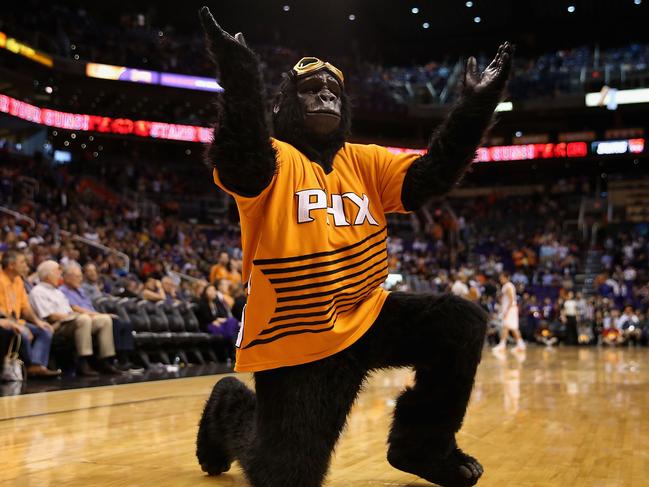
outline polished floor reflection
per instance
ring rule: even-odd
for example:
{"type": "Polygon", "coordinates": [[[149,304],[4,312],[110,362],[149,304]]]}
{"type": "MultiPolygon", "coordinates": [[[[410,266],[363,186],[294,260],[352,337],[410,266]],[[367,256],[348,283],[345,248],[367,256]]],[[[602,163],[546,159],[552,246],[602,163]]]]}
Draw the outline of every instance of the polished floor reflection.
{"type": "MultiPolygon", "coordinates": [[[[485,352],[467,419],[458,439],[462,447],[482,461],[486,471],[480,486],[561,486],[578,487],[649,486],[649,349],[553,349],[531,348],[524,354],[485,352]]],[[[193,451],[197,422],[204,402],[219,375],[0,398],[0,484],[22,486],[248,486],[238,468],[216,479],[203,476],[196,464],[193,451]]],[[[396,394],[411,381],[411,373],[405,370],[376,374],[358,400],[333,460],[326,486],[422,486],[431,484],[390,468],[385,459],[385,441],[396,394]]]]}

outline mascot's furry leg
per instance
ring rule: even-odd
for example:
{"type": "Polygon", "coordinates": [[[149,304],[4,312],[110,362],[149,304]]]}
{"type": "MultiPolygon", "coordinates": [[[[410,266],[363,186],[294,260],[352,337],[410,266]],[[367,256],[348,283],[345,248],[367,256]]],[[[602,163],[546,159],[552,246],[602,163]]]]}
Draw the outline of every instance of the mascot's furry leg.
{"type": "Polygon", "coordinates": [[[215,386],[201,419],[197,443],[197,456],[204,471],[214,475],[226,471],[233,460],[239,460],[253,487],[299,486],[304,487],[320,487],[325,477],[332,451],[345,423],[346,416],[369,370],[412,365],[416,372],[415,386],[406,389],[398,399],[389,439],[388,461],[395,467],[444,486],[474,486],[482,473],[482,467],[476,460],[460,451],[455,442],[455,433],[460,429],[469,399],[486,332],[486,315],[482,309],[468,301],[451,295],[436,296],[391,293],[379,317],[367,333],[356,343],[342,352],[317,362],[255,373],[257,396],[241,382],[231,377],[223,379],[215,386]]]}
{"type": "Polygon", "coordinates": [[[203,471],[211,475],[217,475],[229,470],[233,460],[239,458],[242,452],[246,452],[254,434],[253,428],[256,405],[256,396],[245,384],[233,377],[226,377],[218,382],[214,387],[203,412],[200,422],[197,438],[197,457],[203,471]]]}
{"type": "Polygon", "coordinates": [[[205,408],[199,427],[197,442],[197,456],[203,470],[214,476],[227,471],[232,460],[238,460],[252,485],[256,487],[320,487],[327,472],[331,454],[346,421],[347,416],[366,375],[366,368],[358,364],[351,353],[344,351],[331,357],[313,363],[255,373],[256,395],[242,383],[233,377],[224,378],[216,384],[205,408]]]}
{"type": "Polygon", "coordinates": [[[402,366],[415,366],[415,386],[407,388],[398,399],[389,438],[388,460],[394,467],[419,476],[431,482],[446,486],[473,486],[482,474],[482,465],[456,447],[455,434],[460,428],[466,411],[485,339],[487,317],[485,312],[475,304],[453,295],[432,296],[391,293],[380,316],[365,337],[357,343],[359,351],[366,353],[371,368],[402,366]]]}

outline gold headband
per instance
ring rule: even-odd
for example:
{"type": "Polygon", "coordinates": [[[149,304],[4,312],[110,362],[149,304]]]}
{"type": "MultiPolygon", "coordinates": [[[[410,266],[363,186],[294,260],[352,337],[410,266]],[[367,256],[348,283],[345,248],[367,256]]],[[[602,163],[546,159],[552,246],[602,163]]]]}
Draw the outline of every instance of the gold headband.
{"type": "Polygon", "coordinates": [[[328,62],[326,62],[314,57],[304,57],[298,61],[293,68],[292,71],[297,77],[303,76],[307,74],[312,73],[321,69],[328,69],[337,79],[344,87],[344,77],[342,72],[337,68],[328,62]]]}

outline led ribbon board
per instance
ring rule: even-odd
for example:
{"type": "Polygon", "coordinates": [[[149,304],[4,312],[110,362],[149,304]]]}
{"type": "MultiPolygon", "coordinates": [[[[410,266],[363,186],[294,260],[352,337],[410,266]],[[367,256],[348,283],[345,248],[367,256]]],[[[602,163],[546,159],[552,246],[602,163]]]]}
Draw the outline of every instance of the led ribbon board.
{"type": "MultiPolygon", "coordinates": [[[[518,145],[483,147],[478,148],[473,162],[502,162],[526,160],[578,158],[589,156],[588,143],[584,142],[560,142],[556,143],[524,144],[518,145]]],[[[616,154],[639,154],[644,152],[645,138],[603,141],[592,142],[590,155],[597,156],[616,154]]],[[[395,147],[386,147],[391,152],[397,154],[407,153],[424,154],[426,150],[395,147]]]]}
{"type": "MultiPolygon", "coordinates": [[[[0,94],[0,113],[5,113],[27,121],[55,128],[79,131],[89,131],[170,140],[206,143],[212,142],[213,129],[206,127],[107,117],[99,115],[78,114],[42,108],[21,101],[5,95],[0,94]]],[[[482,147],[477,150],[474,162],[491,162],[567,158],[582,158],[589,155],[587,142],[560,142],[556,143],[526,144],[503,146],[482,147]]],[[[591,155],[598,156],[617,154],[639,154],[645,151],[645,138],[635,138],[620,140],[596,141],[591,143],[591,155]]],[[[427,150],[396,147],[386,147],[390,152],[398,154],[407,153],[424,154],[427,150]]]]}
{"type": "Polygon", "coordinates": [[[79,131],[91,131],[124,135],[131,135],[159,139],[207,143],[212,140],[212,129],[204,127],[129,119],[125,118],[115,118],[96,115],[78,114],[48,109],[40,108],[4,95],[0,95],[0,113],[5,113],[35,123],[55,128],[79,131]]]}

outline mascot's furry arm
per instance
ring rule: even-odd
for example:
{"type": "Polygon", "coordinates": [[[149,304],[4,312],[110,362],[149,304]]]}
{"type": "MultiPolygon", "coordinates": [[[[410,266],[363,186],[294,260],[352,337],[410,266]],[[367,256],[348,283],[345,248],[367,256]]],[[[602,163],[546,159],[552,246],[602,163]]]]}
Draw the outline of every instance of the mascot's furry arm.
{"type": "Polygon", "coordinates": [[[427,154],[416,160],[407,171],[402,188],[402,199],[405,209],[414,211],[425,205],[431,198],[447,193],[461,178],[473,159],[479,143],[491,122],[494,111],[502,96],[511,67],[513,52],[513,46],[507,42],[499,47],[497,55],[481,75],[478,71],[476,60],[472,57],[468,59],[464,82],[463,93],[446,120],[431,138],[427,154]]]}
{"type": "Polygon", "coordinates": [[[203,7],[198,14],[206,34],[211,55],[220,72],[220,82],[224,89],[224,93],[220,101],[218,122],[214,126],[214,139],[207,153],[208,159],[218,171],[219,177],[226,188],[242,196],[256,196],[266,188],[272,179],[276,168],[275,154],[270,141],[270,135],[265,116],[264,90],[258,57],[247,45],[241,33],[232,36],[218,25],[207,7],[203,7]]]}

